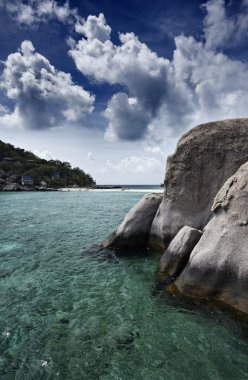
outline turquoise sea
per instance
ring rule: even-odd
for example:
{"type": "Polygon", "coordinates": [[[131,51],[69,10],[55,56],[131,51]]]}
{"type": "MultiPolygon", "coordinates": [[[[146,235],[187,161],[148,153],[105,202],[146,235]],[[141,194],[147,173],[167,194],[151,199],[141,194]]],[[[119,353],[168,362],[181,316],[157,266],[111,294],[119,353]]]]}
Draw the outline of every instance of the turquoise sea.
{"type": "Polygon", "coordinates": [[[95,245],[109,234],[118,224],[126,213],[144,194],[136,192],[62,192],[0,193],[0,380],[99,380],[160,380],[248,379],[248,328],[227,314],[214,308],[164,295],[154,291],[154,273],[160,257],[155,253],[134,251],[125,256],[116,256],[108,251],[99,251],[95,245]]]}

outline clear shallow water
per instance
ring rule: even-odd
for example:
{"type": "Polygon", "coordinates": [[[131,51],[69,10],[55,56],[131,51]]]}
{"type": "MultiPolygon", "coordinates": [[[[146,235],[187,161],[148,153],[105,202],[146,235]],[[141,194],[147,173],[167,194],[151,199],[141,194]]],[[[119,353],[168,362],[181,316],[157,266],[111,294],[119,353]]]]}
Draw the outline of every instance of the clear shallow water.
{"type": "Polygon", "coordinates": [[[136,193],[78,193],[0,193],[0,380],[32,380],[46,379],[77,380],[105,380],[210,379],[248,379],[248,352],[247,329],[220,312],[196,305],[190,305],[174,298],[153,296],[152,288],[153,276],[159,257],[133,252],[133,256],[105,259],[92,245],[100,241],[115,228],[129,209],[143,195],[136,193]]]}

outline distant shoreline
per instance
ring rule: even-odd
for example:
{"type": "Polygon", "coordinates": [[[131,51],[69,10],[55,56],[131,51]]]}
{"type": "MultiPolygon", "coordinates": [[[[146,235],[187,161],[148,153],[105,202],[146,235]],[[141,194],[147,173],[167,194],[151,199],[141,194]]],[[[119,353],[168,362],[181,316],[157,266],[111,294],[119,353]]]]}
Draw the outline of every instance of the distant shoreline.
{"type": "Polygon", "coordinates": [[[163,193],[163,188],[127,188],[95,188],[75,188],[71,187],[73,188],[58,188],[60,189],[52,188],[45,188],[41,189],[37,188],[26,188],[21,189],[21,188],[10,190],[1,190],[0,193],[13,193],[19,192],[17,193],[24,192],[24,193],[31,192],[84,192],[106,193],[108,193],[113,192],[124,193],[163,193]]]}
{"type": "Polygon", "coordinates": [[[126,192],[145,193],[163,193],[163,189],[141,188],[140,189],[134,188],[112,188],[106,189],[108,188],[103,189],[85,188],[60,188],[62,189],[58,189],[58,191],[63,192],[71,192],[69,191],[76,192],[82,191],[85,192],[126,192]]]}

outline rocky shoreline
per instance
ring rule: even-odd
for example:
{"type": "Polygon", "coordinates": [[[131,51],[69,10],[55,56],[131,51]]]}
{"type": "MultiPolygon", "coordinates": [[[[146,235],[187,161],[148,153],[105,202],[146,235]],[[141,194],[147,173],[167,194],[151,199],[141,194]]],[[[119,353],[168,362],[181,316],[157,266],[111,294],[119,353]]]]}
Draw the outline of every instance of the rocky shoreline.
{"type": "Polygon", "coordinates": [[[237,311],[248,315],[248,143],[248,119],[236,119],[208,123],[194,128],[183,136],[178,142],[175,154],[168,158],[165,179],[165,190],[163,196],[153,194],[144,196],[141,200],[127,215],[119,227],[103,242],[101,246],[118,249],[136,247],[147,247],[163,252],[158,269],[158,281],[168,286],[168,290],[176,294],[219,302],[237,311]]]}
{"type": "Polygon", "coordinates": [[[39,187],[21,186],[20,184],[16,183],[5,183],[4,185],[0,187],[0,191],[3,192],[12,192],[21,191],[25,192],[38,191],[57,191],[59,190],[55,188],[39,187]]]}

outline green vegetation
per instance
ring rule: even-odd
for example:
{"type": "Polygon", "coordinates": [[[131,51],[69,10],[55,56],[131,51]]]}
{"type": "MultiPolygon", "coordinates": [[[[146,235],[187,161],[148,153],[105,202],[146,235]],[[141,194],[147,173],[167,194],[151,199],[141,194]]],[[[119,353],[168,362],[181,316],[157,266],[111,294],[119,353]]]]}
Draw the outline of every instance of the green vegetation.
{"type": "Polygon", "coordinates": [[[0,140],[0,174],[2,179],[7,180],[12,176],[17,176],[16,181],[20,183],[22,176],[31,176],[35,186],[42,186],[41,181],[45,181],[48,187],[58,188],[65,187],[69,187],[75,185],[82,187],[91,186],[95,184],[93,178],[78,167],[74,168],[71,167],[70,163],[57,160],[45,160],[38,157],[31,152],[26,151],[23,149],[17,148],[10,144],[5,143],[0,140]]]}

